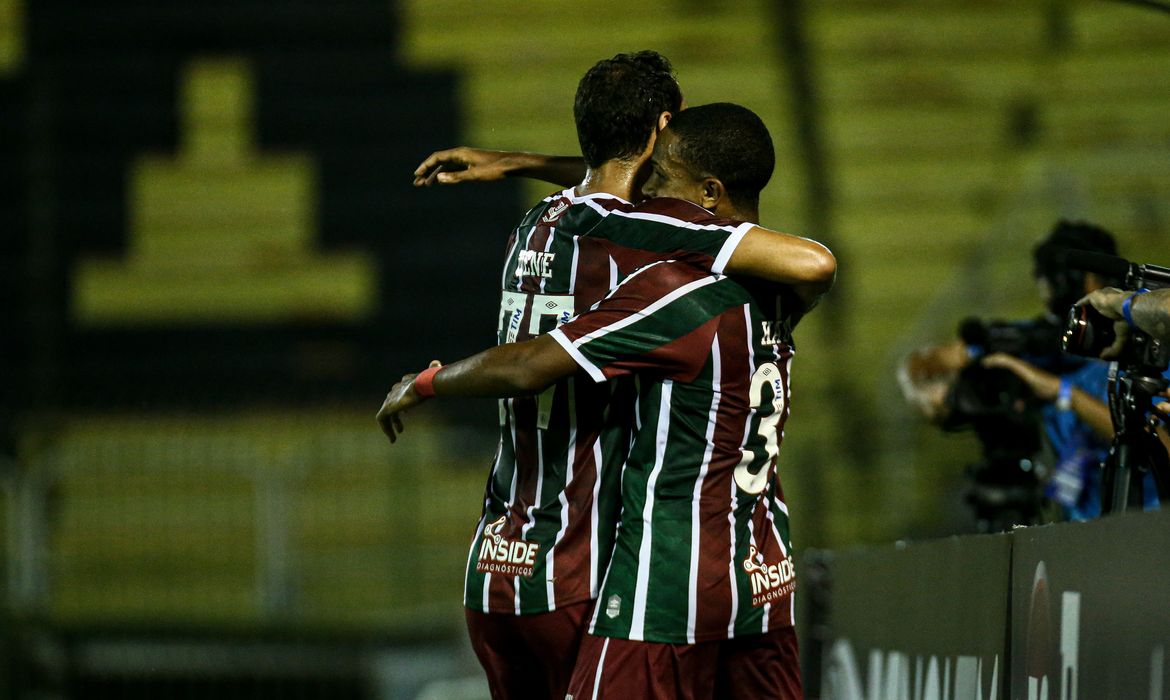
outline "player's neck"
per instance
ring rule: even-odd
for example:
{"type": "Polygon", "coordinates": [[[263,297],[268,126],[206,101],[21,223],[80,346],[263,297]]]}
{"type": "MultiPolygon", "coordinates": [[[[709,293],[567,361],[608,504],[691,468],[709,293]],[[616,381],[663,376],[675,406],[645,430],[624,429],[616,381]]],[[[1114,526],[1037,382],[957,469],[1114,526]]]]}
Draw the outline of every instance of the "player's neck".
{"type": "Polygon", "coordinates": [[[615,160],[606,161],[596,168],[588,168],[585,176],[581,183],[575,187],[576,193],[581,196],[601,193],[610,194],[629,201],[641,199],[640,186],[638,175],[641,163],[636,161],[615,160]]]}
{"type": "Polygon", "coordinates": [[[714,213],[719,216],[729,219],[756,224],[759,224],[759,211],[758,206],[754,207],[748,206],[738,206],[727,200],[716,207],[714,213]]]}

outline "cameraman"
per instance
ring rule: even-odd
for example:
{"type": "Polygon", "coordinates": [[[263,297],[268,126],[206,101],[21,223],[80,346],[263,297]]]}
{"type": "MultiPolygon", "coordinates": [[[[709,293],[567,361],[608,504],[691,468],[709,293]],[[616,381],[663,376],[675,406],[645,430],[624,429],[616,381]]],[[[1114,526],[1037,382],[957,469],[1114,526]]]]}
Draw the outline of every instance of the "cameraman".
{"type": "MultiPolygon", "coordinates": [[[[1170,343],[1170,287],[1151,291],[1139,290],[1124,291],[1113,287],[1105,287],[1091,292],[1078,303],[1089,304],[1106,317],[1114,321],[1115,341],[1101,352],[1102,359],[1110,359],[1118,357],[1130,338],[1132,330],[1136,329],[1163,343],[1170,343]]],[[[1170,452],[1170,434],[1165,425],[1158,429],[1158,436],[1170,452]]],[[[1170,418],[1170,402],[1163,402],[1154,406],[1166,419],[1170,418]]],[[[1164,375],[1170,380],[1170,370],[1164,375]]],[[[1162,395],[1170,397],[1170,393],[1162,395]]]]}
{"type": "MultiPolygon", "coordinates": [[[[996,352],[981,359],[984,366],[1009,370],[1023,381],[1036,398],[1045,404],[1042,410],[1043,425],[1058,462],[1047,493],[1061,505],[1068,519],[1079,520],[1097,517],[1101,512],[1100,465],[1107,454],[1114,430],[1108,403],[1108,363],[1088,360],[1082,367],[1061,375],[1054,374],[1017,357],[996,352]]],[[[1080,271],[1066,266],[1065,255],[1068,250],[1081,250],[1115,256],[1116,248],[1112,235],[1100,228],[1086,223],[1060,221],[1046,240],[1034,250],[1035,272],[1047,310],[1061,318],[1081,299],[1106,290],[1109,282],[1096,273],[1080,271]]],[[[1145,490],[1145,507],[1156,507],[1157,499],[1152,479],[1148,479],[1145,490]]],[[[1123,325],[1125,312],[1119,308],[1123,325]]]]}
{"type": "MultiPolygon", "coordinates": [[[[1021,352],[1010,354],[996,351],[995,343],[984,345],[962,341],[914,352],[900,372],[904,391],[929,419],[946,424],[946,411],[955,408],[963,375],[990,382],[991,378],[971,374],[975,362],[986,368],[1005,370],[1021,380],[1022,390],[1042,404],[1039,417],[1058,464],[1045,493],[1061,506],[1065,518],[1078,520],[1096,517],[1100,511],[1100,463],[1107,453],[1113,431],[1108,404],[1108,363],[1095,360],[1082,361],[1061,355],[1056,337],[1042,350],[1046,358],[1021,352]]],[[[1047,238],[1033,249],[1034,276],[1047,312],[1054,318],[1063,318],[1072,305],[1089,293],[1104,287],[1110,280],[1069,267],[1064,260],[1068,250],[1080,250],[1116,256],[1116,245],[1112,236],[1100,227],[1080,222],[1059,221],[1047,238]]]]}

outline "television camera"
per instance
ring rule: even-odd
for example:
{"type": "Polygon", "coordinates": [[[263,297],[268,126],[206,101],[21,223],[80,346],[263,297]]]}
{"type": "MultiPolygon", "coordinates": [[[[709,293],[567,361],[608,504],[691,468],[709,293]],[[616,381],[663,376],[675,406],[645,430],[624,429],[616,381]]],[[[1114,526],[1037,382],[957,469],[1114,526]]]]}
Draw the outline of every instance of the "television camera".
{"type": "MultiPolygon", "coordinates": [[[[1142,475],[1152,472],[1160,502],[1170,502],[1170,459],[1154,432],[1161,420],[1150,411],[1152,398],[1164,392],[1170,384],[1164,376],[1170,363],[1170,346],[1134,327],[1110,373],[1110,410],[1115,434],[1102,473],[1102,512],[1107,513],[1141,506],[1143,502],[1142,475]]],[[[1170,288],[1170,268],[1146,264],[1136,264],[1122,258],[1082,251],[1069,251],[1067,258],[1069,266],[1121,279],[1124,290],[1170,288]]],[[[1116,340],[1115,322],[1083,302],[1070,308],[1061,342],[1062,349],[1067,353],[1096,358],[1116,340]]]]}

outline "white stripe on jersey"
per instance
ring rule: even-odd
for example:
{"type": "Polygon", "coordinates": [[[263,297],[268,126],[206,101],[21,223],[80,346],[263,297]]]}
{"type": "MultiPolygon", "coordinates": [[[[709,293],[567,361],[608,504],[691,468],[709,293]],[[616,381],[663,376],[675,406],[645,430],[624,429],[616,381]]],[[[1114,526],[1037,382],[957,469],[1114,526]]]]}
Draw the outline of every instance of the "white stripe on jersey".
{"type": "MultiPolygon", "coordinates": [[[[743,308],[745,319],[746,337],[749,356],[749,376],[754,376],[756,369],[754,353],[754,341],[750,307],[745,304],[743,308]]],[[[770,611],[772,606],[771,602],[767,602],[762,606],[761,633],[766,633],[769,628],[770,611]]],[[[748,517],[749,543],[756,546],[759,551],[764,551],[754,531],[754,522],[748,517]]],[[[765,465],[763,469],[770,469],[772,465],[765,465]]]]}
{"type": "Polygon", "coordinates": [[[735,583],[737,579],[736,564],[737,545],[735,516],[736,492],[737,486],[733,477],[730,484],[730,505],[727,516],[729,524],[730,544],[729,570],[730,592],[730,613],[727,631],[728,638],[734,637],[735,624],[738,614],[738,589],[735,583]]]}
{"type": "MultiPolygon", "coordinates": [[[[557,228],[554,226],[550,226],[549,233],[544,250],[546,253],[550,251],[553,243],[557,236],[557,228]]],[[[540,293],[543,294],[545,291],[546,283],[548,278],[541,276],[539,284],[540,293]]],[[[575,273],[575,264],[573,272],[575,273]]]]}
{"type": "MultiPolygon", "coordinates": [[[[513,471],[509,493],[509,499],[505,506],[505,514],[509,513],[512,505],[516,500],[516,493],[518,485],[518,471],[513,464],[513,471]]],[[[514,602],[515,614],[519,615],[521,608],[519,576],[515,576],[513,581],[514,587],[514,602]]],[[[511,429],[511,434],[514,450],[517,443],[515,421],[515,415],[513,411],[510,421],[511,429]]],[[[487,598],[487,586],[486,581],[490,580],[490,574],[485,576],[485,602],[487,598]]],[[[512,402],[509,398],[509,406],[511,410],[512,402]]]]}
{"type": "MultiPolygon", "coordinates": [[[[791,371],[793,356],[790,354],[785,363],[783,375],[786,379],[784,390],[787,398],[785,410],[791,413],[791,401],[792,395],[790,383],[791,371]]],[[[789,516],[789,510],[785,501],[777,499],[777,504],[785,516],[789,516]]],[[[779,466],[777,461],[777,480],[779,466]]],[[[781,433],[780,438],[784,437],[781,433]]]]}
{"type": "Polygon", "coordinates": [[[545,470],[544,461],[543,438],[543,431],[538,430],[536,435],[537,439],[537,464],[538,468],[537,479],[536,494],[533,502],[528,508],[526,514],[528,522],[523,525],[521,529],[521,539],[527,539],[527,534],[531,528],[535,525],[535,521],[533,512],[538,505],[542,503],[542,497],[543,479],[545,470]]]}
{"type": "Polygon", "coordinates": [[[765,491],[763,494],[766,508],[766,516],[771,526],[772,531],[775,538],[780,547],[783,556],[788,557],[788,550],[778,530],[772,508],[772,504],[783,505],[782,501],[774,498],[765,491]]]}
{"type": "Polygon", "coordinates": [[[652,524],[656,481],[663,468],[670,423],[671,398],[674,381],[667,379],[662,382],[660,405],[656,435],[656,453],[655,464],[648,478],[646,489],[645,503],[642,514],[642,538],[639,551],[639,562],[637,580],[634,595],[632,618],[629,639],[639,641],[644,640],[644,628],[648,582],[651,565],[652,545],[652,524]]]}
{"type": "Polygon", "coordinates": [[[577,195],[575,187],[564,189],[558,196],[565,197],[575,204],[580,203],[591,204],[597,200],[613,200],[625,204],[631,204],[626,200],[613,194],[604,192],[593,193],[584,195],[577,195]]]}
{"type": "Polygon", "coordinates": [[[485,572],[482,595],[482,609],[485,613],[490,612],[490,588],[491,574],[485,572]]]}
{"type": "Polygon", "coordinates": [[[557,328],[550,331],[546,335],[558,343],[570,356],[578,366],[585,370],[596,383],[604,383],[607,379],[602,371],[579,351],[565,335],[561,329],[557,328]]]}
{"type": "MultiPolygon", "coordinates": [[[[546,569],[546,591],[550,610],[555,608],[555,551],[562,539],[567,528],[569,508],[566,491],[574,479],[577,430],[575,408],[575,385],[574,380],[571,376],[566,383],[566,389],[568,404],[568,419],[569,433],[564,484],[558,496],[561,507],[561,525],[551,545],[545,555],[546,569]]],[[[591,591],[594,598],[597,594],[591,591]]],[[[592,539],[597,539],[595,534],[592,539]]],[[[594,545],[591,550],[595,549],[594,545]]]]}
{"type": "MultiPolygon", "coordinates": [[[[515,253],[520,242],[519,230],[517,230],[517,234],[514,239],[512,247],[509,250],[505,259],[506,260],[510,260],[515,253]]],[[[508,272],[509,266],[505,263],[501,283],[501,290],[509,290],[509,285],[508,272]]]]}
{"type": "Polygon", "coordinates": [[[735,232],[727,239],[717,255],[711,269],[712,273],[722,274],[725,270],[727,264],[731,256],[742,240],[747,233],[754,225],[749,223],[743,223],[736,227],[735,232]]]}
{"type": "MultiPolygon", "coordinates": [[[[731,546],[731,562],[730,569],[732,584],[732,609],[728,629],[728,638],[734,637],[735,622],[738,614],[738,591],[734,583],[736,574],[735,559],[736,559],[735,524],[734,514],[737,501],[737,486],[733,478],[731,485],[731,495],[728,519],[732,529],[731,546]]],[[[746,347],[748,351],[748,368],[747,377],[755,374],[754,340],[752,330],[750,306],[745,304],[743,308],[745,316],[746,347]]],[[[745,422],[744,434],[741,439],[741,448],[746,445],[751,433],[752,420],[755,410],[753,409],[745,422]]]]}
{"type": "MultiPolygon", "coordinates": [[[[707,276],[690,282],[660,298],[645,308],[577,339],[573,344],[578,346],[603,337],[631,325],[646,316],[651,315],[676,300],[696,290],[714,283],[722,279],[717,276],[707,276]]],[[[629,282],[637,273],[635,273],[623,281],[623,285],[629,282]]]]}
{"type": "Polygon", "coordinates": [[[599,594],[598,580],[600,572],[599,567],[600,563],[598,558],[599,540],[598,528],[600,519],[598,502],[602,476],[602,463],[601,440],[598,438],[593,440],[593,449],[595,465],[595,479],[593,491],[593,500],[591,510],[591,521],[590,574],[590,596],[595,599],[599,594]]]}
{"type": "MultiPolygon", "coordinates": [[[[612,214],[621,217],[650,221],[666,224],[674,227],[692,230],[708,231],[725,230],[735,232],[739,229],[744,227],[745,223],[738,223],[734,225],[724,224],[699,224],[667,215],[642,211],[624,211],[614,210],[612,214]]],[[[692,202],[686,202],[700,209],[710,216],[714,216],[713,212],[705,209],[699,205],[692,202]]],[[[746,224],[747,228],[751,228],[753,224],[746,224]]]]}
{"type": "MultiPolygon", "coordinates": [[[[570,278],[567,293],[574,296],[576,292],[576,281],[579,258],[579,236],[573,236],[573,251],[570,269],[570,278]]],[[[580,313],[578,310],[576,313],[580,313]]]]}
{"type": "MultiPolygon", "coordinates": [[[[748,543],[758,551],[764,551],[754,531],[754,523],[750,513],[747,520],[748,534],[748,543]]],[[[768,626],[771,604],[770,602],[765,602],[762,608],[761,634],[768,632],[768,626]]]]}
{"type": "Polygon", "coordinates": [[[614,209],[607,209],[596,202],[595,199],[609,199],[616,200],[624,204],[630,204],[623,199],[609,195],[589,195],[581,198],[570,197],[571,202],[575,204],[582,203],[586,205],[600,214],[604,217],[616,213],[614,209]]]}
{"type": "MultiPolygon", "coordinates": [[[[482,532],[487,520],[486,511],[478,523],[476,532],[472,541],[465,571],[471,571],[478,550],[481,543],[482,532]]],[[[464,590],[463,592],[464,600],[468,600],[468,591],[467,587],[469,576],[464,576],[464,590]]],[[[482,612],[488,612],[486,601],[482,612]]]]}
{"type": "Polygon", "coordinates": [[[694,487],[692,501],[692,524],[690,572],[688,590],[688,608],[687,639],[690,644],[696,643],[694,635],[697,620],[698,578],[700,541],[700,504],[702,487],[707,474],[713,450],[713,438],[720,401],[721,381],[721,360],[717,336],[712,342],[711,355],[713,368],[712,373],[712,388],[713,396],[710,409],[707,428],[705,432],[706,445],[700,468],[700,472],[694,487]]]}

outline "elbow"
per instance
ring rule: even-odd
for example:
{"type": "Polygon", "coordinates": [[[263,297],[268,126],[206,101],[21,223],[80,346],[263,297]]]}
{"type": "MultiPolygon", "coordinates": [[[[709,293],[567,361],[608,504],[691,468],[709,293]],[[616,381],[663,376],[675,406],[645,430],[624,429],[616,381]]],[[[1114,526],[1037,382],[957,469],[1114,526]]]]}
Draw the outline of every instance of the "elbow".
{"type": "Polygon", "coordinates": [[[538,394],[553,384],[560,377],[552,369],[547,361],[547,349],[541,341],[529,341],[509,346],[518,353],[508,375],[509,388],[513,396],[522,396],[538,394]]]}
{"type": "Polygon", "coordinates": [[[835,257],[828,248],[821,246],[821,250],[810,263],[808,274],[810,283],[827,292],[835,282],[837,270],[837,262],[835,257]]]}

